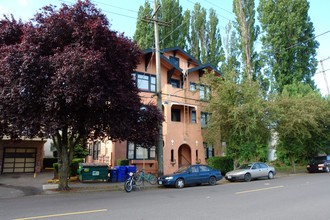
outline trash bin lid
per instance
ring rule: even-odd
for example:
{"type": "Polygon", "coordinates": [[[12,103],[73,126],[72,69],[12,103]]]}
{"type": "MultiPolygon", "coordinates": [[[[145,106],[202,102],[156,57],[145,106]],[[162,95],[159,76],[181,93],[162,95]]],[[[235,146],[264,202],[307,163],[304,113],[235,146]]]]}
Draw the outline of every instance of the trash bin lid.
{"type": "Polygon", "coordinates": [[[81,166],[84,167],[108,167],[108,164],[104,163],[81,163],[81,166]]]}

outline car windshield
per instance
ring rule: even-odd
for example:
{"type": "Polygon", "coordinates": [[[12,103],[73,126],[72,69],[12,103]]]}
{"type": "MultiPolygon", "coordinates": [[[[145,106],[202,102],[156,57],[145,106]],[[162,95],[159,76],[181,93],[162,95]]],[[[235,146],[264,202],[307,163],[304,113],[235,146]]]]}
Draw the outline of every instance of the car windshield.
{"type": "Polygon", "coordinates": [[[237,169],[250,169],[251,168],[253,164],[251,163],[247,163],[249,164],[244,164],[238,167],[237,169]]]}
{"type": "Polygon", "coordinates": [[[191,166],[184,166],[182,167],[181,167],[173,173],[177,174],[186,172],[189,168],[191,166]]]}
{"type": "Polygon", "coordinates": [[[318,156],[320,157],[316,157],[311,160],[311,162],[325,161],[327,157],[325,156],[318,156]]]}

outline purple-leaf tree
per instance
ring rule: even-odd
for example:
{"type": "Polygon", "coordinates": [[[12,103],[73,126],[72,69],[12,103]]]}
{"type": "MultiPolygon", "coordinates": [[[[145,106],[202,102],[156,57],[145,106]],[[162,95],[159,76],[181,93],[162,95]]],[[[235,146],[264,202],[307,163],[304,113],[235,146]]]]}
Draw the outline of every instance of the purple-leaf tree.
{"type": "Polygon", "coordinates": [[[78,1],[73,7],[63,4],[60,9],[50,6],[45,7],[36,15],[32,21],[24,24],[7,18],[1,21],[0,42],[0,127],[4,134],[14,137],[24,136],[29,137],[51,137],[58,152],[59,176],[59,190],[69,190],[67,181],[69,168],[73,155],[73,147],[77,142],[91,138],[100,138],[107,137],[116,141],[131,140],[146,146],[153,145],[158,132],[158,127],[162,120],[160,112],[152,106],[143,107],[131,74],[139,62],[141,51],[134,42],[120,34],[109,29],[109,24],[106,17],[88,1],[78,1]]]}

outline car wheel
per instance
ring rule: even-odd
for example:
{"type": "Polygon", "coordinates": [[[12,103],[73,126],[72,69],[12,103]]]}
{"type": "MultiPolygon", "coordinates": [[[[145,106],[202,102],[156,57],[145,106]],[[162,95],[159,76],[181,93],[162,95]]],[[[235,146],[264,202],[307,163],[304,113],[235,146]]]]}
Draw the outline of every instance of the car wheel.
{"type": "Polygon", "coordinates": [[[216,178],[213,176],[212,175],[209,179],[208,183],[213,186],[214,185],[216,184],[216,178]]]}
{"type": "Polygon", "coordinates": [[[268,174],[268,179],[273,179],[274,177],[273,171],[272,173],[271,170],[268,174]]]}
{"type": "Polygon", "coordinates": [[[248,173],[244,175],[244,181],[247,182],[251,181],[251,175],[248,173]]]}
{"type": "Polygon", "coordinates": [[[175,183],[176,188],[183,188],[184,186],[184,180],[182,179],[177,179],[175,183]]]}
{"type": "Polygon", "coordinates": [[[325,170],[326,173],[329,173],[330,171],[329,167],[327,166],[325,170]]]}

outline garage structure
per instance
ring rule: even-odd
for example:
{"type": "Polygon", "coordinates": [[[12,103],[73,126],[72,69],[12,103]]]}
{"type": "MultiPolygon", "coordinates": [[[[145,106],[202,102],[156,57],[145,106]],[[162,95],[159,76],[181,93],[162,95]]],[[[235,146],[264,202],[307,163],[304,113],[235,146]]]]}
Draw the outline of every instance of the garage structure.
{"type": "Polygon", "coordinates": [[[0,140],[0,170],[1,174],[18,173],[31,173],[40,172],[43,164],[43,147],[46,140],[36,139],[29,140],[19,140],[15,141],[7,140],[0,140]]]}

